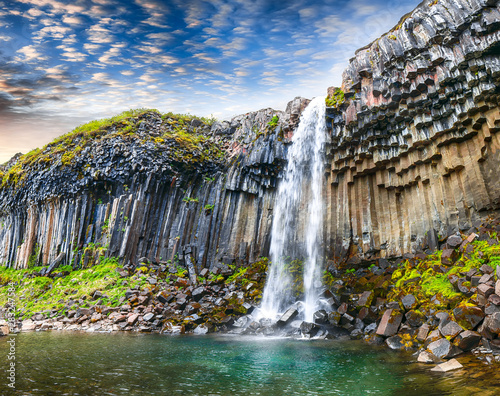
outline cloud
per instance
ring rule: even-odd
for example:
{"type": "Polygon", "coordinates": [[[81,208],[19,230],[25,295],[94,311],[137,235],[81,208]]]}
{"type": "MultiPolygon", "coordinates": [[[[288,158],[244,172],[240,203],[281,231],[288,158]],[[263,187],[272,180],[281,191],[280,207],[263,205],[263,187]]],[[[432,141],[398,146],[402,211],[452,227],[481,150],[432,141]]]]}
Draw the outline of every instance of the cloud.
{"type": "Polygon", "coordinates": [[[44,56],[43,56],[34,45],[28,45],[23,47],[16,51],[23,57],[17,57],[16,61],[17,60],[23,62],[28,62],[45,60],[48,58],[44,56]]]}

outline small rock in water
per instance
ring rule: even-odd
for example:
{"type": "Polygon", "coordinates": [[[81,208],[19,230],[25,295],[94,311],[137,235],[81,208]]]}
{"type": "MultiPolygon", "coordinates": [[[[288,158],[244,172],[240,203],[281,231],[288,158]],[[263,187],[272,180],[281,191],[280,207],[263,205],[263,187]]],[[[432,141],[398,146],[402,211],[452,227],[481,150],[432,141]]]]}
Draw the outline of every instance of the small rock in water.
{"type": "Polygon", "coordinates": [[[421,351],[417,359],[418,362],[423,363],[429,364],[432,363],[437,363],[441,360],[432,354],[426,351],[421,351]]]}
{"type": "Polygon", "coordinates": [[[431,369],[431,371],[442,372],[447,372],[453,370],[459,369],[464,367],[455,359],[450,359],[450,360],[444,363],[440,364],[435,367],[431,369]]]}

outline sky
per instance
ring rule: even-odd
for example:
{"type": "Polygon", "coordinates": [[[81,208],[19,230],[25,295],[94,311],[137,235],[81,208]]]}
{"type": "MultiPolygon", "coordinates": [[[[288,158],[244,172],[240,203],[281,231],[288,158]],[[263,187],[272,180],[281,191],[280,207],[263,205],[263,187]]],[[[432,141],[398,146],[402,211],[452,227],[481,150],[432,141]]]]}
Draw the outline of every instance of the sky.
{"type": "Polygon", "coordinates": [[[419,1],[411,0],[75,0],[0,0],[0,163],[5,162],[16,153],[43,146],[55,138],[90,120],[110,117],[131,108],[154,108],[161,111],[229,119],[236,115],[269,107],[284,111],[287,102],[298,96],[310,98],[326,94],[327,87],[340,85],[342,72],[355,50],[369,43],[394,26],[402,16],[415,8],[419,1]]]}

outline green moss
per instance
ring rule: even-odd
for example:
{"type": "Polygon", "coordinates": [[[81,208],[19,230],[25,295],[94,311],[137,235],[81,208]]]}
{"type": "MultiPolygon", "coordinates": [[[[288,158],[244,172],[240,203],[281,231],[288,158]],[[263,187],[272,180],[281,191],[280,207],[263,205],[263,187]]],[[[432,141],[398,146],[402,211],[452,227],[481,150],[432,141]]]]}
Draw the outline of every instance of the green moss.
{"type": "Polygon", "coordinates": [[[333,94],[325,99],[326,106],[329,107],[339,108],[342,104],[344,104],[346,100],[345,99],[344,93],[341,88],[337,88],[333,94]]]}
{"type": "Polygon", "coordinates": [[[275,114],[272,118],[272,120],[267,124],[269,127],[269,128],[273,129],[277,127],[279,121],[279,117],[276,115],[275,114]]]}
{"type": "MultiPolygon", "coordinates": [[[[35,313],[55,309],[61,312],[68,299],[77,300],[85,296],[89,297],[98,289],[108,296],[107,302],[111,305],[116,305],[129,287],[146,286],[146,276],[139,274],[122,284],[122,279],[115,269],[119,266],[117,258],[105,258],[100,264],[90,268],[73,271],[66,276],[53,279],[46,277],[35,276],[35,272],[39,272],[40,268],[36,268],[25,270],[16,270],[0,267],[0,284],[4,285],[10,282],[16,282],[16,306],[21,316],[30,317],[35,313]]],[[[0,302],[2,306],[7,303],[8,292],[6,287],[0,287],[0,302]]],[[[57,269],[62,273],[71,271],[70,265],[57,269]]]]}

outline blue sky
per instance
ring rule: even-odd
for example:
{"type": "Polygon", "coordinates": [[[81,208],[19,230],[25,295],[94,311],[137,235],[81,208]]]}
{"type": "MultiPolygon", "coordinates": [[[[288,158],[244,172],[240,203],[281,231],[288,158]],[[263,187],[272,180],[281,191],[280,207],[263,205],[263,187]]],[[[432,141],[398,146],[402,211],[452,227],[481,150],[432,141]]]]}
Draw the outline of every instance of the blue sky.
{"type": "Polygon", "coordinates": [[[367,44],[395,25],[402,16],[413,9],[419,2],[414,0],[202,0],[75,0],[0,0],[0,164],[17,152],[24,152],[47,143],[54,138],[87,121],[114,115],[124,110],[141,107],[227,119],[235,115],[267,107],[283,109],[288,101],[299,95],[310,98],[325,94],[328,86],[340,84],[342,71],[356,49],[367,44]]]}

